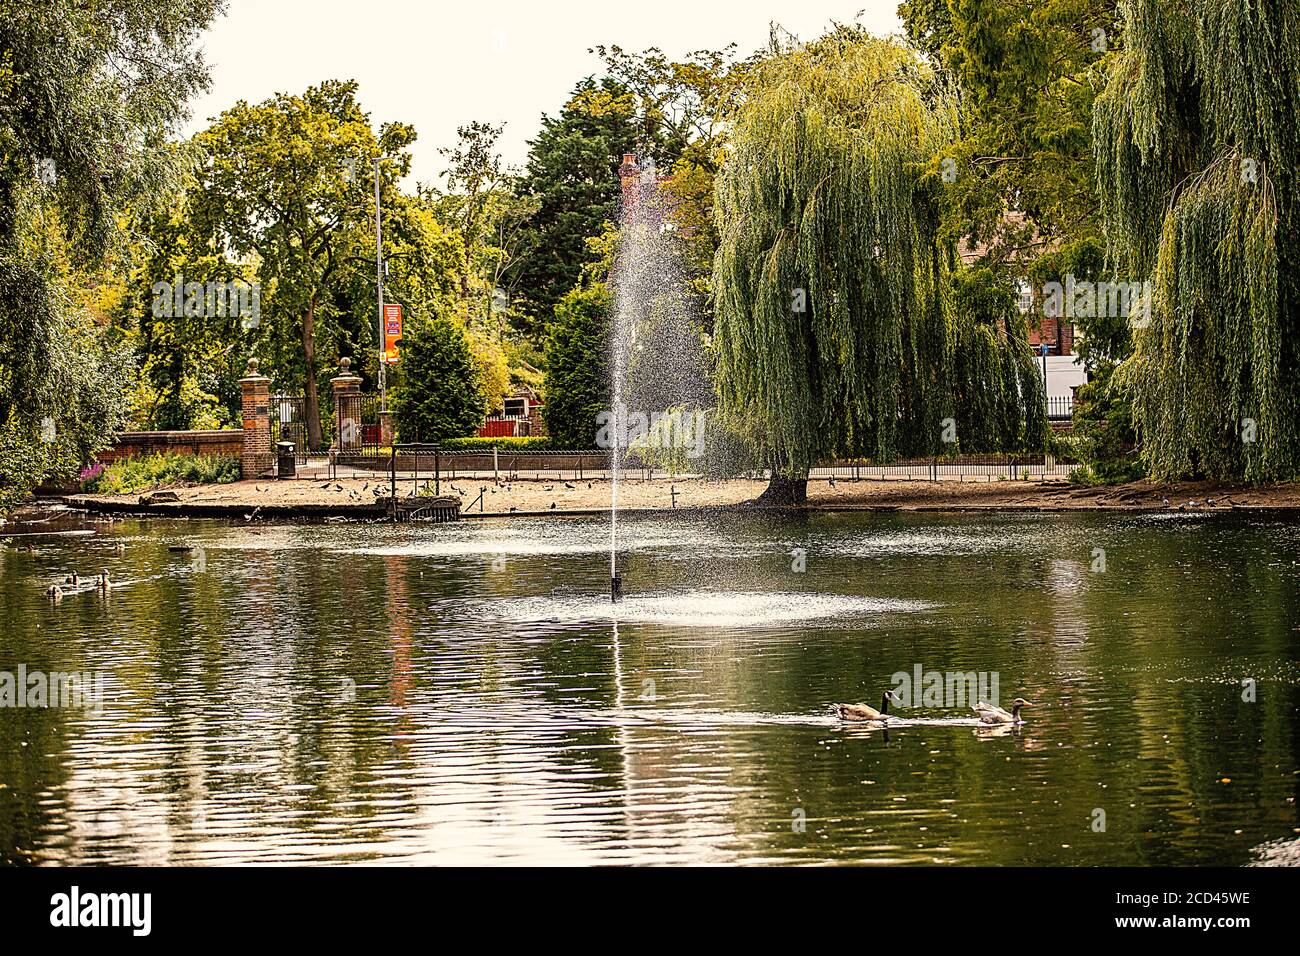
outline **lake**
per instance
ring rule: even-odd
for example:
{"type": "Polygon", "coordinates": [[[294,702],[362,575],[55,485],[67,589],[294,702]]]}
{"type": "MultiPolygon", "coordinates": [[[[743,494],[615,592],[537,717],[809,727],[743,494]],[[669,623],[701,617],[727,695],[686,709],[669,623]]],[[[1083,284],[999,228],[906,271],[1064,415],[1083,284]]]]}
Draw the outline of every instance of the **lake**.
{"type": "Polygon", "coordinates": [[[472,520],[450,525],[254,524],[152,519],[97,521],[50,511],[47,523],[5,529],[93,533],[9,538],[0,552],[0,672],[96,674],[103,695],[97,706],[0,707],[0,862],[41,864],[410,863],[859,863],[1058,865],[1236,865],[1300,860],[1300,527],[1270,515],[778,513],[731,512],[626,516],[625,603],[608,604],[608,522],[591,516],[472,520]],[[916,671],[995,677],[1002,704],[1028,698],[1022,727],[973,727],[968,702],[914,700],[891,730],[844,725],[828,711],[834,701],[870,702],[916,671]],[[56,603],[44,591],[76,568],[83,581],[56,603]],[[88,579],[104,568],[115,583],[105,594],[88,579]]]}

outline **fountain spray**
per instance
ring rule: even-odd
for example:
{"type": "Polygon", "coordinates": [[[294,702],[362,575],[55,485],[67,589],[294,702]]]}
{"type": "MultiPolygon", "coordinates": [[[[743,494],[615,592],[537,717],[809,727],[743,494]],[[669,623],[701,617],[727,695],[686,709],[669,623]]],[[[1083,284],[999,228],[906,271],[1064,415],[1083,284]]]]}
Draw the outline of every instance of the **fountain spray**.
{"type": "Polygon", "coordinates": [[[638,165],[635,155],[626,153],[619,171],[622,187],[619,247],[610,279],[616,296],[611,317],[610,370],[612,403],[610,541],[610,601],[619,602],[623,596],[623,583],[618,564],[618,511],[622,458],[635,450],[653,470],[656,453],[682,453],[681,443],[670,436],[677,433],[666,425],[652,442],[645,426],[649,420],[661,421],[665,415],[683,417],[713,404],[714,394],[707,373],[696,300],[687,280],[668,203],[660,193],[660,184],[653,161],[638,165]]]}

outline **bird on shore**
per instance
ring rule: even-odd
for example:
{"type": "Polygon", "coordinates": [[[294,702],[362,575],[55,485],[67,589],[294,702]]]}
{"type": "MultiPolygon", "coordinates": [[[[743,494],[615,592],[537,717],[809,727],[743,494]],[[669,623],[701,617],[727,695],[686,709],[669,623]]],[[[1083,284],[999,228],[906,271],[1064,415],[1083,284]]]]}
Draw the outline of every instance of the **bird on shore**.
{"type": "Polygon", "coordinates": [[[990,724],[1023,723],[1019,713],[1024,706],[1032,706],[1031,702],[1019,697],[1012,702],[1012,710],[1009,712],[998,706],[981,701],[972,708],[981,723],[990,724]]]}
{"type": "Polygon", "coordinates": [[[556,503],[552,502],[549,507],[549,508],[553,510],[556,509],[556,503]]]}
{"type": "Polygon", "coordinates": [[[889,720],[888,708],[891,701],[898,701],[897,695],[893,691],[885,690],[882,695],[881,706],[877,709],[865,704],[832,704],[832,709],[841,720],[859,722],[867,721],[882,722],[889,720]]]}
{"type": "Polygon", "coordinates": [[[567,489],[572,490],[576,488],[574,484],[566,481],[563,486],[567,489]]]}

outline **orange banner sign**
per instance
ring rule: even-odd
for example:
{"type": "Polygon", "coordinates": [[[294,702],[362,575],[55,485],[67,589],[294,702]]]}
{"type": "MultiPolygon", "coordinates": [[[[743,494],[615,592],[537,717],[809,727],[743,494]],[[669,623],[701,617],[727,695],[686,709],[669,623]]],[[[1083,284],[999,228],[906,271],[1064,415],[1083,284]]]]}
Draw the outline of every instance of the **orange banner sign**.
{"type": "Polygon", "coordinates": [[[383,308],[384,322],[384,363],[389,364],[396,364],[398,360],[398,343],[402,335],[402,307],[398,304],[385,304],[383,308]]]}

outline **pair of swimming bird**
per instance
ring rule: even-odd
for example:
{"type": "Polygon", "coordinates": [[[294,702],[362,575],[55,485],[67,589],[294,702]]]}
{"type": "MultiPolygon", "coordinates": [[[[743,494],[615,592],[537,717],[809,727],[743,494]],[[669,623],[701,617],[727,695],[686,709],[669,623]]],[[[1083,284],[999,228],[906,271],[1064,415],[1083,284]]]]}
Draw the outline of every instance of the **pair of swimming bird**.
{"type": "MultiPolygon", "coordinates": [[[[102,570],[94,579],[95,587],[104,591],[109,590],[114,586],[107,570],[102,570]]],[[[47,596],[53,599],[61,598],[64,592],[61,585],[56,584],[49,586],[46,590],[47,596]]],[[[79,587],[81,579],[75,570],[65,578],[64,584],[74,587],[79,587]]]]}
{"type": "MultiPolygon", "coordinates": [[[[853,722],[868,722],[885,726],[890,718],[888,711],[891,701],[897,701],[899,697],[892,691],[886,690],[882,696],[881,707],[877,709],[865,704],[834,704],[833,709],[842,720],[853,722]]],[[[1018,696],[1012,703],[1012,710],[1008,711],[998,706],[982,701],[977,702],[972,708],[981,724],[1019,724],[1024,722],[1020,716],[1021,708],[1033,704],[1018,696]]]]}

